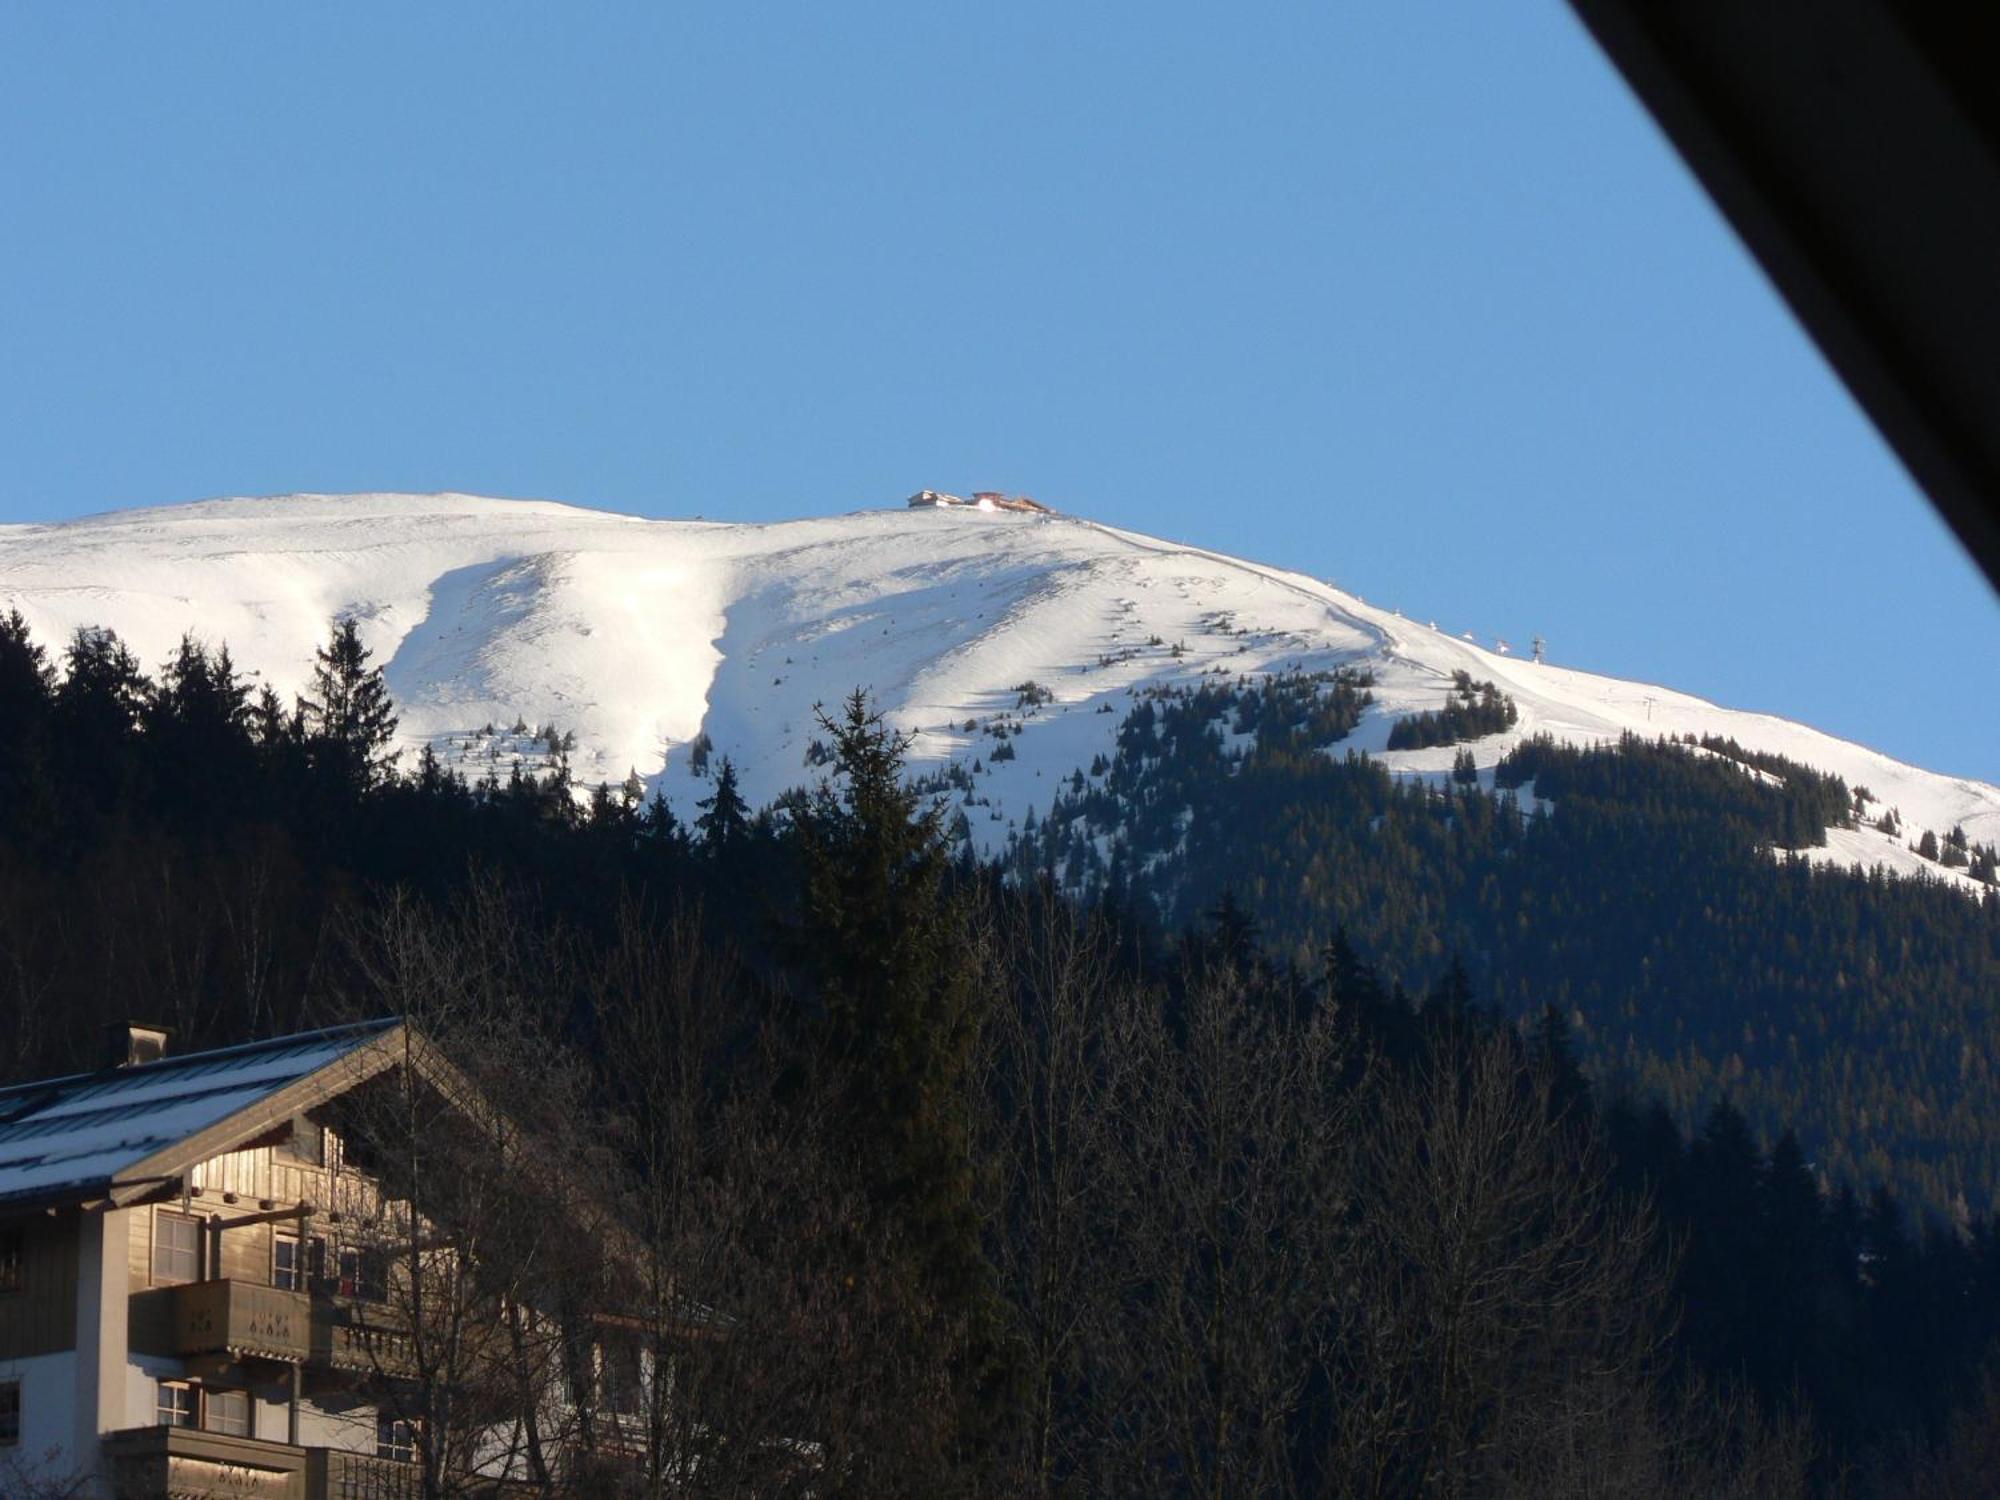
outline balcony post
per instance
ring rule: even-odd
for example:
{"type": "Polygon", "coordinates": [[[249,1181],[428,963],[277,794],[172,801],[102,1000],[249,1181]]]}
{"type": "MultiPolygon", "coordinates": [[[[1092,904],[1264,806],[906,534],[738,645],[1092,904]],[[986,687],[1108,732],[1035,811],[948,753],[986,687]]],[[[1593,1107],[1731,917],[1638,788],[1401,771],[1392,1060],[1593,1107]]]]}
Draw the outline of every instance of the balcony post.
{"type": "Polygon", "coordinates": [[[302,1363],[294,1361],[289,1368],[288,1434],[287,1441],[294,1446],[300,1446],[300,1412],[302,1392],[302,1363]]]}

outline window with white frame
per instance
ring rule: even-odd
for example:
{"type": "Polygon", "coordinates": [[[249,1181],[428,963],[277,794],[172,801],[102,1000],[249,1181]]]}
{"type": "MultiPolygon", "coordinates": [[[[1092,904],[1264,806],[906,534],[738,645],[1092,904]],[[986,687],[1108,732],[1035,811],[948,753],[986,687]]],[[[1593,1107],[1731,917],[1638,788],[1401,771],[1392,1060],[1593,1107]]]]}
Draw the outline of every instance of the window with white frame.
{"type": "Polygon", "coordinates": [[[157,1388],[156,1407],[156,1425],[167,1427],[192,1427],[196,1425],[197,1402],[195,1388],[183,1382],[160,1381],[157,1388]]]}
{"type": "Polygon", "coordinates": [[[395,1417],[388,1413],[379,1413],[377,1423],[377,1457],[408,1463],[416,1460],[416,1430],[413,1422],[395,1417]]]}
{"type": "Polygon", "coordinates": [[[10,1447],[18,1445],[20,1438],[21,1408],[21,1389],[19,1381],[0,1381],[0,1447],[10,1447]]]}
{"type": "Polygon", "coordinates": [[[251,1409],[249,1393],[243,1391],[211,1390],[206,1393],[203,1427],[209,1431],[222,1434],[247,1437],[251,1435],[251,1409]]]}
{"type": "Polygon", "coordinates": [[[277,1289],[300,1291],[308,1290],[303,1242],[298,1235],[281,1233],[274,1236],[273,1251],[272,1284],[277,1289]]]}
{"type": "Polygon", "coordinates": [[[152,1267],[153,1280],[157,1283],[184,1283],[198,1280],[200,1276],[200,1252],[201,1222],[193,1216],[162,1210],[155,1215],[152,1267]]]}

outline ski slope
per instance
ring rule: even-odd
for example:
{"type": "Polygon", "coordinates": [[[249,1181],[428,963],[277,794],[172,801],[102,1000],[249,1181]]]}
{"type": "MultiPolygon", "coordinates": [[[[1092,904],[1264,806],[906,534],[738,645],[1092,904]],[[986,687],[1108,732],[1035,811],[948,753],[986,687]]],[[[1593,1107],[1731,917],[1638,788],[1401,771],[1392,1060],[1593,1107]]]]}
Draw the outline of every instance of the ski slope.
{"type": "Polygon", "coordinates": [[[989,849],[1111,741],[1135,690],[1209,674],[1368,666],[1377,706],[1347,743],[1409,775],[1444,775],[1454,750],[1385,751],[1394,718],[1441,705],[1454,669],[1497,682],[1520,706],[1517,728],[1469,747],[1485,771],[1520,737],[1544,732],[1577,742],[1684,733],[1721,735],[1840,775],[1902,813],[1903,837],[1839,830],[1818,858],[1948,875],[1906,845],[1961,824],[1975,843],[2000,841],[2000,787],[1930,773],[1784,719],[1730,710],[1673,690],[1505,656],[1298,574],[1065,516],[898,509],[764,525],[650,520],[557,504],[449,495],[317,495],[218,501],[0,528],[0,609],[19,608],[41,640],[57,646],[80,626],[110,626],[154,669],[185,632],[230,649],[237,665],[288,698],[301,689],[333,615],[352,615],[394,692],[406,747],[428,744],[473,776],[547,759],[532,730],[550,724],[575,736],[571,767],[582,785],[639,776],[687,817],[709,789],[692,752],[700,736],[735,760],[753,804],[810,779],[816,707],[864,687],[893,724],[913,734],[913,771],[981,762],[975,836],[989,849]],[[994,720],[1019,725],[1013,760],[992,763],[994,720]],[[1026,682],[1046,690],[1048,702],[1017,708],[1026,682]]]}

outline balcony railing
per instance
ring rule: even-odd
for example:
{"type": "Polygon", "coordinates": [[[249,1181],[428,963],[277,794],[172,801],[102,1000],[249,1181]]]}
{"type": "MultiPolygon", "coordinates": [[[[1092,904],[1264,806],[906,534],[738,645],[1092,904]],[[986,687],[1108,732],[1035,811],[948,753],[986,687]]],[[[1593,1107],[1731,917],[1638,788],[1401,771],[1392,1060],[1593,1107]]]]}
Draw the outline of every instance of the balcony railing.
{"type": "Polygon", "coordinates": [[[326,1449],[310,1449],[306,1454],[304,1500],[416,1500],[421,1488],[418,1472],[414,1465],[357,1453],[326,1449]]]}
{"type": "Polygon", "coordinates": [[[108,1433],[102,1445],[110,1461],[113,1493],[119,1497],[195,1497],[199,1500],[301,1500],[307,1450],[285,1444],[231,1436],[183,1427],[148,1427],[108,1433]]]}
{"type": "Polygon", "coordinates": [[[237,1280],[211,1280],[171,1288],[173,1352],[180,1355],[225,1352],[242,1357],[303,1362],[312,1351],[314,1315],[313,1299],[302,1293],[237,1280]]]}
{"type": "Polygon", "coordinates": [[[311,1370],[398,1376],[410,1374],[415,1366],[410,1338],[391,1324],[386,1309],[243,1281],[219,1279],[145,1291],[132,1295],[133,1345],[144,1350],[182,1358],[209,1356],[300,1364],[311,1370]]]}

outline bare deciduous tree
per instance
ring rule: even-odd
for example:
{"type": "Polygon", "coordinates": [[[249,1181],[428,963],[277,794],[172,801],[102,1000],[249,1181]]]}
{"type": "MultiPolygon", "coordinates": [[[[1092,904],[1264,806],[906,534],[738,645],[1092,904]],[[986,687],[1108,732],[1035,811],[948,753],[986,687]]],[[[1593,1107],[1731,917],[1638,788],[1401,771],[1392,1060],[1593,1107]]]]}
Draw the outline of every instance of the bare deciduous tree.
{"type": "Polygon", "coordinates": [[[1306,1394],[1344,1268],[1355,1094],[1343,1085],[1346,1059],[1341,1032],[1327,1013],[1300,1023],[1226,964],[1192,977],[1175,1015],[1158,994],[1133,993],[1112,1006],[1104,1046],[1109,1072],[1100,1107],[1110,1115],[1102,1212],[1109,1220],[1104,1292],[1112,1295],[1096,1333],[1093,1399],[1109,1403],[1116,1436],[1094,1485],[1123,1494],[1183,1494],[1203,1497],[1289,1495],[1309,1486],[1294,1452],[1306,1394]]]}
{"type": "Polygon", "coordinates": [[[986,1168],[987,1236],[1009,1311],[1023,1394],[1005,1468],[1012,1494],[1049,1496],[1077,1485],[1093,1450],[1110,1436],[1089,1392],[1087,1354],[1093,1329],[1103,1325],[1107,1269],[1102,1240],[1109,1065],[1104,1050],[1106,1011],[1130,1004],[1110,998],[1123,982],[1116,977],[1107,933],[1080,925],[1053,890],[1036,886],[1005,904],[987,945],[1001,999],[987,1008],[988,1025],[980,1058],[981,1156],[986,1168]]]}
{"type": "Polygon", "coordinates": [[[383,1417],[407,1424],[425,1500],[474,1492],[500,1472],[543,1494],[565,1493],[581,1407],[570,1398],[574,1351],[612,1295],[611,1277],[627,1239],[601,1187],[609,1165],[594,1136],[583,1073],[544,1025],[543,996],[561,992],[561,953],[527,948],[503,901],[490,891],[447,918],[393,900],[357,951],[368,1006],[412,1021],[401,1062],[341,1096],[334,1113],[339,1140],[380,1191],[356,1179],[337,1208],[358,1256],[374,1256],[382,1270],[364,1274],[377,1310],[356,1303],[354,1340],[373,1362],[373,1393],[383,1417]]]}
{"type": "Polygon", "coordinates": [[[1508,1037],[1442,1045],[1409,1076],[1391,1080],[1376,1097],[1359,1164],[1356,1260],[1331,1377],[1339,1396],[1333,1469],[1345,1494],[1464,1497],[1518,1485],[1521,1493],[1616,1493],[1569,1485],[1580,1454],[1594,1463],[1631,1435],[1658,1343],[1664,1279],[1645,1212],[1609,1201],[1596,1160],[1580,1134],[1553,1117],[1545,1087],[1534,1081],[1508,1037]]]}

